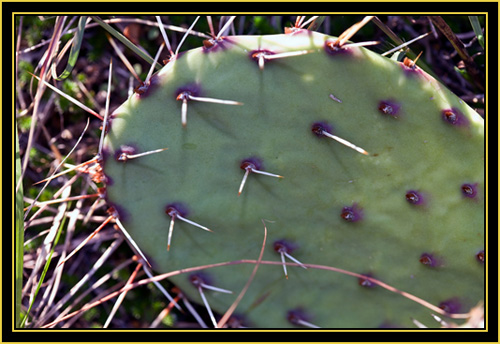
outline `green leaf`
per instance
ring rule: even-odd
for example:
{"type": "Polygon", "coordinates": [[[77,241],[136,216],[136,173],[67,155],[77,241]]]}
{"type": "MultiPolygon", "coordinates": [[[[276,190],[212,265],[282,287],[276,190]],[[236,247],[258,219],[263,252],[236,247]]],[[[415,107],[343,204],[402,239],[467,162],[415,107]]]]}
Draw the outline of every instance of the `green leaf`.
{"type": "MultiPolygon", "coordinates": [[[[98,17],[92,15],[92,19],[96,21],[102,27],[108,32],[123,43],[123,44],[134,52],[143,59],[150,64],[154,64],[154,59],[148,55],[123,35],[108,24],[103,21],[98,17]]],[[[161,69],[162,65],[157,62],[156,67],[157,69],[161,69]]]]}
{"type": "Polygon", "coordinates": [[[470,21],[479,43],[484,50],[485,47],[484,36],[480,25],[479,20],[477,16],[469,16],[469,19],[470,21]]]}

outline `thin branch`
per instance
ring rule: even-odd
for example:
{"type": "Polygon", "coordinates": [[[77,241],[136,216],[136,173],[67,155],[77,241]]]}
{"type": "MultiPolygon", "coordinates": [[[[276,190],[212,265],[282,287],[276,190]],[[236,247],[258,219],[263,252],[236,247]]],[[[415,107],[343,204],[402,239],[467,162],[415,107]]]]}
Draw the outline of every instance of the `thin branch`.
{"type": "Polygon", "coordinates": [[[218,323],[217,327],[222,328],[226,323],[235,310],[238,305],[245,294],[254,278],[263,256],[265,246],[267,237],[267,228],[263,219],[264,229],[264,236],[262,245],[258,259],[255,265],[251,275],[248,280],[244,287],[236,299],[223,316],[218,323]]]}

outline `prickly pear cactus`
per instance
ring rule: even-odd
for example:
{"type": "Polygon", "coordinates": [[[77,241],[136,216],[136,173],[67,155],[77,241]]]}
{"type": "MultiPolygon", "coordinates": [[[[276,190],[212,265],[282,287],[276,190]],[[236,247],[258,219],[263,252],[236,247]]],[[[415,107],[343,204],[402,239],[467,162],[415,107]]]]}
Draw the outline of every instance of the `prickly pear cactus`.
{"type": "MultiPolygon", "coordinates": [[[[107,198],[127,230],[158,273],[207,264],[257,258],[262,244],[265,222],[268,232],[263,260],[298,264],[284,267],[263,263],[235,312],[243,316],[244,326],[281,328],[308,325],[329,328],[374,328],[382,326],[414,327],[412,317],[431,327],[439,326],[425,307],[363,279],[318,269],[307,268],[302,264],[322,264],[368,275],[454,313],[468,310],[484,297],[484,250],[484,131],[482,118],[451,92],[412,63],[399,63],[357,46],[337,46],[335,38],[304,30],[292,34],[264,36],[232,36],[205,42],[204,46],[184,53],[170,62],[111,115],[105,146],[104,170],[107,177],[107,198]]],[[[253,264],[237,264],[205,270],[198,274],[180,274],[171,280],[193,299],[201,302],[200,288],[214,312],[225,312],[252,274],[253,264]],[[203,288],[208,285],[233,291],[233,295],[203,288]]]]}

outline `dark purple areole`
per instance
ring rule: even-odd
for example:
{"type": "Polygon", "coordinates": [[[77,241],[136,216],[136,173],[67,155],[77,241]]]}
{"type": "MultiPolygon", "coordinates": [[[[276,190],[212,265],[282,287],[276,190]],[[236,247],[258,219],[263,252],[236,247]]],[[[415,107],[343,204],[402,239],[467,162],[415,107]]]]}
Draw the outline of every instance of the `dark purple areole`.
{"type": "Polygon", "coordinates": [[[207,274],[203,273],[195,273],[197,274],[192,274],[188,276],[189,280],[193,286],[197,287],[198,288],[202,287],[203,284],[207,285],[211,285],[211,280],[207,274]]]}
{"type": "Polygon", "coordinates": [[[353,52],[352,51],[348,46],[340,46],[338,40],[327,40],[324,45],[324,49],[327,54],[331,56],[351,56],[353,52]]]}
{"type": "Polygon", "coordinates": [[[344,206],[340,214],[341,218],[347,222],[356,222],[362,219],[362,209],[355,203],[351,206],[344,206]]]}
{"type": "Polygon", "coordinates": [[[374,288],[378,285],[369,279],[369,278],[373,278],[373,275],[369,273],[367,274],[363,274],[363,277],[359,277],[358,280],[358,284],[363,287],[366,288],[370,288],[368,289],[374,288]]]}
{"type": "Polygon", "coordinates": [[[464,197],[469,198],[475,198],[477,195],[478,189],[476,184],[475,184],[466,183],[461,185],[461,190],[464,197]]]}
{"type": "Polygon", "coordinates": [[[230,316],[227,322],[228,329],[229,328],[238,328],[249,327],[247,318],[241,314],[234,314],[230,316]]]}
{"type": "Polygon", "coordinates": [[[410,204],[415,205],[420,205],[424,203],[424,197],[422,193],[418,191],[414,190],[410,190],[406,192],[405,197],[406,201],[410,204]]]}
{"type": "Polygon", "coordinates": [[[406,76],[421,76],[425,77],[426,75],[416,64],[416,60],[414,61],[407,57],[405,57],[403,61],[400,64],[406,76]]]}
{"type": "Polygon", "coordinates": [[[189,99],[189,96],[194,96],[196,97],[201,96],[201,86],[193,83],[194,84],[189,84],[178,88],[174,94],[174,96],[176,100],[180,100],[189,99]]]}
{"type": "Polygon", "coordinates": [[[451,298],[439,303],[438,307],[448,313],[460,313],[462,306],[460,300],[457,298],[451,298]]]}
{"type": "Polygon", "coordinates": [[[188,213],[188,208],[184,204],[176,202],[177,203],[172,203],[167,205],[165,208],[165,212],[168,216],[173,217],[177,217],[175,216],[179,215],[183,217],[187,217],[188,213]]]}
{"type": "Polygon", "coordinates": [[[265,64],[272,61],[271,59],[266,59],[266,56],[274,55],[275,53],[271,51],[267,50],[254,50],[249,52],[249,55],[250,59],[257,63],[258,66],[261,71],[264,69],[265,64]]]}
{"type": "Polygon", "coordinates": [[[299,247],[297,245],[283,239],[282,240],[278,240],[273,243],[273,248],[275,252],[280,253],[291,253],[296,249],[299,247]]]}
{"type": "Polygon", "coordinates": [[[316,135],[318,137],[325,137],[324,132],[332,134],[333,130],[333,128],[330,124],[325,121],[319,121],[312,124],[311,129],[312,133],[316,135]]]}
{"type": "Polygon", "coordinates": [[[311,320],[311,316],[305,312],[302,308],[298,308],[288,311],[286,317],[289,322],[295,325],[302,325],[301,322],[308,322],[311,320]]]}
{"type": "Polygon", "coordinates": [[[420,257],[419,258],[419,262],[424,265],[430,267],[435,267],[439,265],[438,260],[432,254],[428,253],[422,253],[420,257]]]}
{"type": "Polygon", "coordinates": [[[203,41],[203,46],[202,51],[205,53],[213,53],[218,51],[225,50],[228,48],[228,43],[232,43],[230,39],[226,37],[221,37],[219,38],[212,38],[204,40],[203,41]]]}
{"type": "Polygon", "coordinates": [[[262,168],[262,160],[256,157],[251,157],[241,161],[240,166],[241,169],[245,170],[250,169],[261,170],[262,168]]]}
{"type": "Polygon", "coordinates": [[[151,93],[157,89],[159,83],[158,80],[158,75],[154,74],[147,83],[143,82],[140,83],[134,90],[135,95],[136,95],[141,99],[148,97],[151,93]]]}
{"type": "Polygon", "coordinates": [[[484,263],[485,261],[485,251],[483,250],[481,250],[477,252],[475,256],[477,261],[481,263],[484,263]]]}
{"type": "Polygon", "coordinates": [[[249,57],[254,61],[258,62],[262,55],[263,56],[274,55],[275,53],[269,50],[261,49],[263,50],[253,50],[249,52],[249,57]]]}
{"type": "Polygon", "coordinates": [[[462,112],[455,108],[450,108],[452,109],[445,109],[441,111],[442,118],[445,123],[450,124],[456,126],[464,126],[468,124],[468,122],[466,118],[463,114],[462,112]]]}
{"type": "Polygon", "coordinates": [[[399,117],[399,111],[401,107],[399,104],[393,101],[389,100],[383,100],[379,102],[378,107],[379,112],[385,115],[391,116],[395,118],[399,117]]]}
{"type": "Polygon", "coordinates": [[[112,216],[117,217],[121,220],[119,221],[126,222],[130,217],[130,213],[127,211],[121,206],[117,205],[117,204],[110,201],[107,197],[107,192],[105,195],[106,202],[107,200],[108,206],[107,213],[112,216]]]}
{"type": "Polygon", "coordinates": [[[119,149],[115,152],[114,156],[117,161],[122,161],[124,162],[128,160],[126,156],[137,154],[137,149],[135,145],[131,144],[127,145],[121,145],[119,149]]]}

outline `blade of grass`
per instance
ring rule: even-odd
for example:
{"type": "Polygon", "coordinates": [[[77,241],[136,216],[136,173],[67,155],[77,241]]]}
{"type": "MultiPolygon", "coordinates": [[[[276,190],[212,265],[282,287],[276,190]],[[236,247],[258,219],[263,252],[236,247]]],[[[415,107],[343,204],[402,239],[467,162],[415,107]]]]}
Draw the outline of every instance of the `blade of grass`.
{"type": "Polygon", "coordinates": [[[70,74],[76,64],[78,58],[81,45],[85,28],[87,21],[87,16],[81,16],[78,23],[78,28],[76,32],[74,37],[73,42],[66,67],[59,77],[54,78],[59,81],[66,79],[70,74]]]}
{"type": "MultiPolygon", "coordinates": [[[[56,296],[60,293],[61,289],[59,287],[61,283],[63,275],[63,269],[56,269],[52,274],[52,276],[46,282],[46,288],[37,306],[37,312],[32,315],[34,318],[38,319],[48,311],[53,303],[56,296]]],[[[59,254],[59,262],[65,257],[77,224],[78,217],[81,213],[82,205],[82,200],[77,201],[73,210],[68,213],[68,217],[69,221],[66,228],[65,242],[56,249],[59,254]]]]}
{"type": "Polygon", "coordinates": [[[469,19],[473,28],[474,33],[475,33],[479,43],[484,50],[485,46],[484,37],[479,21],[478,16],[469,16],[469,19]]]}
{"type": "Polygon", "coordinates": [[[398,46],[403,44],[404,43],[399,37],[396,33],[395,33],[385,24],[376,16],[372,19],[372,22],[378,26],[392,41],[398,45],[398,46]]]}
{"type": "Polygon", "coordinates": [[[24,241],[24,230],[23,207],[24,204],[23,199],[23,189],[21,179],[21,162],[18,139],[17,123],[16,121],[15,126],[15,181],[19,180],[21,185],[19,187],[16,191],[15,197],[16,201],[15,208],[15,325],[16,327],[20,326],[21,318],[21,300],[23,276],[24,241]]]}
{"type": "MultiPolygon", "coordinates": [[[[133,43],[129,40],[122,34],[116,30],[111,26],[103,21],[98,17],[92,15],[92,19],[95,21],[108,32],[123,43],[127,47],[135,53],[142,58],[149,64],[154,64],[153,58],[148,55],[133,43]]],[[[156,68],[161,70],[162,66],[161,63],[156,63],[156,68]]]]}
{"type": "Polygon", "coordinates": [[[319,29],[319,28],[326,18],[326,16],[319,16],[313,20],[307,29],[310,31],[315,31],[319,29]]]}
{"type": "Polygon", "coordinates": [[[25,324],[33,305],[40,290],[51,262],[52,256],[56,247],[60,237],[67,218],[65,214],[67,209],[71,204],[69,202],[64,212],[60,226],[59,226],[50,252],[47,259],[43,270],[38,283],[33,297],[28,309],[21,322],[20,327],[24,327],[25,324]]]}

